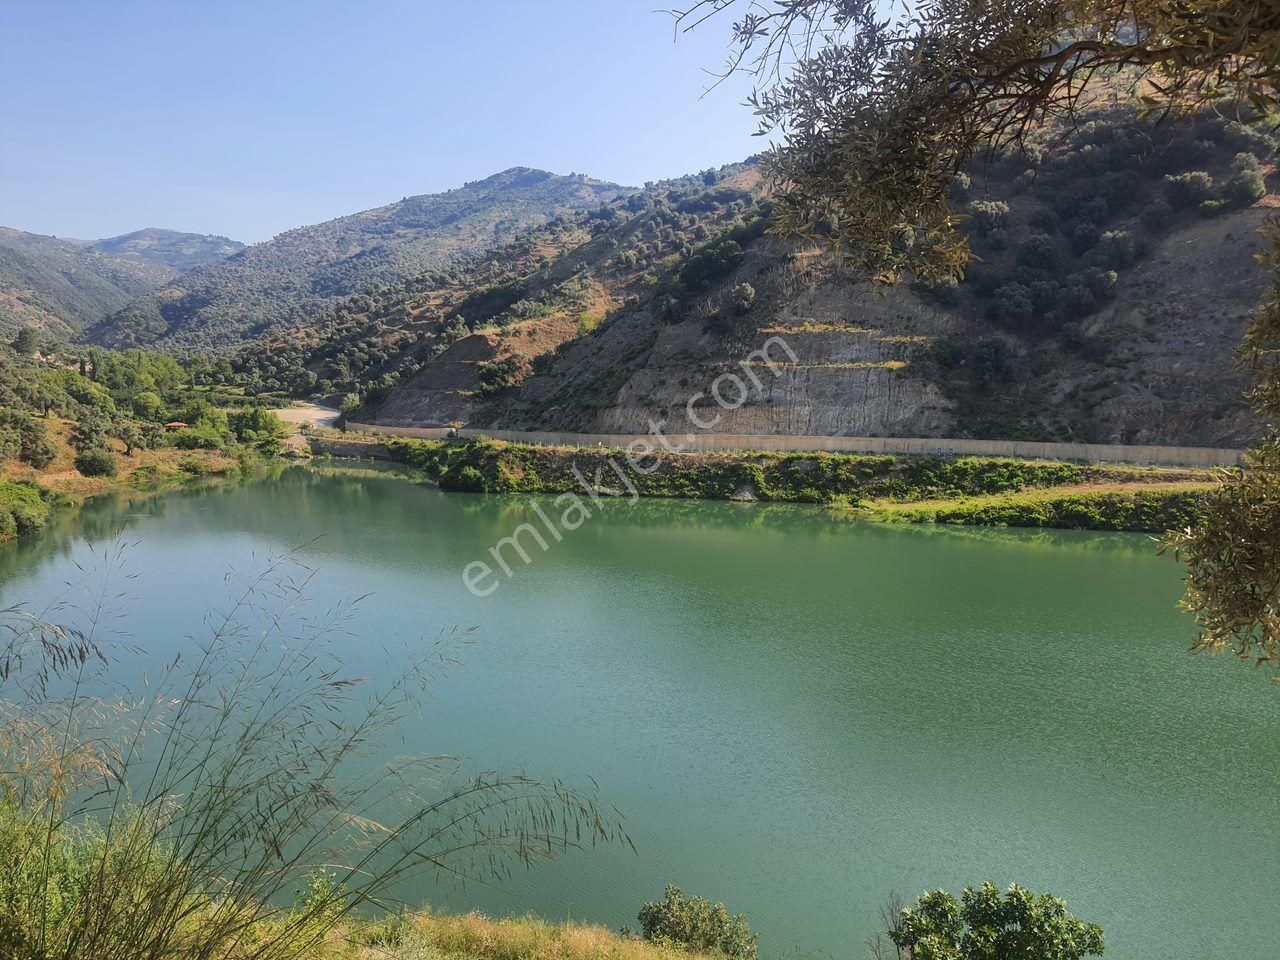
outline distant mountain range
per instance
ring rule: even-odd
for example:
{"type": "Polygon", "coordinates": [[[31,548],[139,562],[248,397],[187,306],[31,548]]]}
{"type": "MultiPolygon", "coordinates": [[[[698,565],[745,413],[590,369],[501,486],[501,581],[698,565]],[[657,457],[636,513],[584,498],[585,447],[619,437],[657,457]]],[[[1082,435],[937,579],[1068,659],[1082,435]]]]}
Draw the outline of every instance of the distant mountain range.
{"type": "Polygon", "coordinates": [[[71,337],[142,296],[160,288],[187,271],[237,252],[243,245],[225,238],[151,228],[117,237],[87,242],[40,235],[0,226],[0,334],[8,334],[23,326],[32,326],[58,337],[71,337]]]}
{"type": "Polygon", "coordinates": [[[253,337],[269,331],[306,322],[333,303],[349,295],[410,279],[433,267],[492,246],[561,216],[593,208],[634,192],[629,188],[576,175],[563,176],[525,167],[517,167],[443,193],[410,197],[389,205],[288,232],[213,263],[202,265],[158,290],[110,313],[85,333],[91,341],[112,347],[153,346],[179,353],[226,354],[253,337]]]}
{"type": "Polygon", "coordinates": [[[87,243],[87,248],[99,253],[136,262],[154,264],[168,270],[171,274],[166,281],[195,269],[231,256],[244,249],[246,245],[222,236],[193,234],[158,228],[147,228],[124,235],[87,243]]]}

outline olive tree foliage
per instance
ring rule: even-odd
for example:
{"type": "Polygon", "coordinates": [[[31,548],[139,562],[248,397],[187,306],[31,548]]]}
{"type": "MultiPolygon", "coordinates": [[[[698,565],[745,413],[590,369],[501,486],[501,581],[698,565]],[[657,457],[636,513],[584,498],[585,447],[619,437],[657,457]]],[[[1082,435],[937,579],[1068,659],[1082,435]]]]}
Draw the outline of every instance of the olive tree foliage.
{"type": "Polygon", "coordinates": [[[839,254],[862,264],[873,278],[892,282],[905,271],[933,281],[959,276],[970,257],[952,202],[953,183],[973,159],[1021,147],[1028,132],[1047,119],[1071,117],[1084,103],[1089,80],[1127,66],[1140,95],[1153,106],[1191,107],[1228,98],[1227,107],[1265,113],[1276,106],[1280,74],[1280,17],[1272,4],[1150,0],[923,0],[890,17],[879,0],[699,0],[673,12],[677,31],[689,31],[723,15],[732,20],[729,54],[721,75],[746,72],[756,80],[751,100],[763,132],[781,133],[783,142],[766,152],[764,168],[775,193],[775,229],[808,236],[839,254]]]}
{"type": "MultiPolygon", "coordinates": [[[[1280,280],[1268,291],[1247,330],[1240,354],[1255,374],[1256,386],[1250,396],[1255,406],[1271,425],[1271,433],[1251,451],[1244,466],[1223,471],[1223,483],[1213,496],[1206,520],[1197,526],[1174,533],[1165,544],[1187,563],[1187,594],[1182,605],[1196,614],[1202,631],[1196,647],[1214,653],[1225,651],[1275,669],[1280,666],[1280,437],[1275,428],[1280,421],[1280,280]]],[[[1280,266],[1280,224],[1270,227],[1271,251],[1263,257],[1280,266]]]]}
{"type": "MultiPolygon", "coordinates": [[[[763,132],[780,132],[782,142],[765,153],[764,169],[774,193],[775,231],[811,238],[886,283],[909,273],[936,282],[960,275],[971,256],[952,203],[955,182],[971,162],[1022,149],[1029,134],[1049,120],[1069,120],[1090,101],[1095,79],[1130,83],[1133,94],[1152,110],[1192,110],[1207,105],[1245,121],[1270,120],[1280,111],[1280,9],[1273,0],[924,0],[886,17],[875,0],[694,0],[674,12],[677,32],[696,29],[710,21],[729,19],[733,26],[723,76],[746,71],[756,80],[751,100],[763,132]]],[[[1280,665],[1280,277],[1249,328],[1242,355],[1258,377],[1253,401],[1268,423],[1268,435],[1241,469],[1227,471],[1199,526],[1173,534],[1168,543],[1188,565],[1185,607],[1196,615],[1202,632],[1197,648],[1280,665]]],[[[1280,269],[1279,238],[1265,261],[1280,269]]],[[[1244,200],[1256,185],[1241,184],[1244,200]]]]}

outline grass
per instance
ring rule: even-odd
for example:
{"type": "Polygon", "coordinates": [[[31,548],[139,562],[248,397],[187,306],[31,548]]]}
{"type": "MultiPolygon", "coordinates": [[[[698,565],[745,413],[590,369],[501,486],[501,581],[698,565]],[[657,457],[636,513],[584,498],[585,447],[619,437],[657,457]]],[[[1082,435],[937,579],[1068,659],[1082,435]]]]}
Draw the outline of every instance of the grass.
{"type": "Polygon", "coordinates": [[[333,937],[316,960],[462,960],[689,960],[703,955],[622,935],[599,926],[570,922],[554,923],[531,916],[497,920],[475,913],[451,916],[422,910],[378,922],[350,925],[333,937]]]}
{"type": "Polygon", "coordinates": [[[856,511],[860,516],[885,522],[895,522],[1127,531],[1162,533],[1191,526],[1201,514],[1208,490],[1213,486],[1208,483],[1185,483],[1179,484],[1126,486],[1115,484],[1100,484],[1094,489],[1076,487],[1029,490],[944,501],[937,500],[912,503],[876,502],[856,511]]]}

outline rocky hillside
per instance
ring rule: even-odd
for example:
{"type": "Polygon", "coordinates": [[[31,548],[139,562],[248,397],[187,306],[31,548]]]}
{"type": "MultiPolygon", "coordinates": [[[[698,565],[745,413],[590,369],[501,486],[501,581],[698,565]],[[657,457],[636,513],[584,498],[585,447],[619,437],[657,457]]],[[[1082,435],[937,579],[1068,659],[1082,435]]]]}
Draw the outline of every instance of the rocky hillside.
{"type": "Polygon", "coordinates": [[[162,282],[167,282],[196,268],[220,261],[244,249],[245,244],[218,235],[202,235],[157,228],[147,228],[127,234],[86,244],[91,251],[138,263],[156,265],[165,273],[162,282]]]}
{"type": "Polygon", "coordinates": [[[225,261],[197,269],[177,282],[123,309],[89,332],[90,340],[110,346],[154,345],[180,353],[222,354],[269,330],[310,322],[334,302],[365,290],[419,276],[424,270],[491,246],[567,213],[591,208],[632,192],[626,188],[577,175],[561,176],[519,166],[446,193],[410,197],[390,205],[281,234],[270,241],[249,247],[225,261]]]}
{"type": "MultiPolygon", "coordinates": [[[[531,363],[567,341],[587,335],[627,303],[650,297],[663,276],[695,256],[696,249],[751,213],[759,187],[754,167],[741,165],[653,186],[628,197],[526,233],[504,245],[389,288],[346,300],[315,320],[269,336],[240,355],[236,363],[259,388],[297,393],[358,393],[374,403],[399,383],[383,415],[405,422],[447,422],[471,417],[481,402],[531,373],[531,363]]],[[[758,220],[751,233],[757,236],[764,225],[758,220]]]]}
{"type": "Polygon", "coordinates": [[[1257,230],[1278,199],[1269,192],[1277,143],[1270,131],[1208,114],[1160,123],[1112,105],[1070,131],[1043,131],[1026,152],[1010,153],[955,183],[977,259],[962,283],[936,287],[908,284],[878,292],[837,263],[764,235],[769,207],[750,165],[660,185],[568,221],[524,236],[501,250],[351,301],[244,354],[238,362],[265,389],[350,393],[364,401],[359,417],[389,423],[644,433],[654,419],[676,434],[718,415],[718,432],[957,436],[1238,445],[1254,436],[1258,425],[1241,399],[1247,380],[1233,368],[1233,349],[1268,277],[1252,258],[1261,245],[1257,230]],[[794,355],[749,377],[741,365],[773,337],[783,338],[794,355]],[[751,387],[740,404],[728,379],[720,382],[731,409],[712,408],[712,385],[731,372],[751,387]]]}

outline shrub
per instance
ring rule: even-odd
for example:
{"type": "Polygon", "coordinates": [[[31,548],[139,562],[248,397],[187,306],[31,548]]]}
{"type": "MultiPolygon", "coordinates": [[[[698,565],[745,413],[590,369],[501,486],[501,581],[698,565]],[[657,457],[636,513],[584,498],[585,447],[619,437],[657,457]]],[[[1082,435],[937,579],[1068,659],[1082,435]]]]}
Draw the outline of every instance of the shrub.
{"type": "Polygon", "coordinates": [[[743,314],[749,311],[754,304],[756,297],[756,290],[748,283],[744,282],[735,286],[731,292],[731,301],[736,312],[743,314]]]}
{"type": "Polygon", "coordinates": [[[40,436],[24,444],[21,454],[21,458],[30,465],[38,469],[42,469],[50,464],[57,455],[57,446],[45,436],[40,436]]]}
{"type": "Polygon", "coordinates": [[[1250,206],[1267,195],[1267,190],[1263,176],[1257,168],[1241,170],[1224,185],[1223,196],[1226,201],[1232,205],[1239,206],[1250,206]]]}
{"type": "Polygon", "coordinates": [[[1173,210],[1169,203],[1162,198],[1156,198],[1142,211],[1140,218],[1143,226],[1151,232],[1160,232],[1167,228],[1172,221],[1173,215],[1173,210]]]}
{"type": "Polygon", "coordinates": [[[150,391],[143,391],[133,397],[132,406],[135,414],[145,420],[158,420],[163,410],[163,401],[159,395],[150,391]]]}
{"type": "Polygon", "coordinates": [[[105,446],[106,438],[111,426],[110,418],[101,410],[96,408],[91,408],[84,411],[72,432],[71,439],[72,445],[77,452],[83,452],[100,448],[105,446]]]}
{"type": "Polygon", "coordinates": [[[958,283],[951,278],[935,282],[914,281],[913,287],[920,295],[943,307],[956,307],[961,301],[961,297],[958,283]]]}
{"type": "Polygon", "coordinates": [[[1035,269],[1052,270],[1058,265],[1058,248],[1052,238],[1044,234],[1037,234],[1030,237],[1019,247],[1017,256],[1019,264],[1035,269]]]}
{"type": "Polygon", "coordinates": [[[264,407],[250,407],[232,412],[228,417],[228,427],[239,441],[251,443],[279,439],[287,434],[287,429],[274,411],[264,407]]]}
{"type": "Polygon", "coordinates": [[[1065,231],[1071,243],[1072,250],[1077,254],[1081,254],[1089,250],[1097,243],[1101,232],[1094,222],[1090,220],[1076,220],[1067,226],[1065,231]]]}
{"type": "Polygon", "coordinates": [[[1032,315],[1034,308],[1029,288],[1019,283],[1009,283],[999,288],[996,292],[996,315],[1002,322],[1016,324],[1028,320],[1032,315]]]}
{"type": "Polygon", "coordinates": [[[443,489],[471,492],[485,492],[486,486],[484,475],[475,467],[468,464],[447,469],[440,477],[439,485],[443,489]]]}
{"type": "Polygon", "coordinates": [[[1205,171],[1191,171],[1185,173],[1165,176],[1165,195],[1174,209],[1184,209],[1199,205],[1213,196],[1213,178],[1205,171]]]}
{"type": "Polygon", "coordinates": [[[1028,221],[1031,226],[1047,234],[1059,232],[1061,228],[1060,216],[1051,207],[1041,207],[1032,214],[1028,221]]]}
{"type": "Polygon", "coordinates": [[[1037,960],[1078,960],[1086,956],[1101,956],[1104,948],[1104,933],[1098,925],[1084,922],[1067,911],[1063,900],[1046,894],[1036,895],[1013,884],[1003,896],[993,884],[984,883],[979,889],[965,888],[959,901],[944,890],[923,894],[912,907],[902,910],[888,934],[903,955],[932,960],[1020,960],[1033,957],[1037,960]]]}
{"type": "Polygon", "coordinates": [[[104,448],[90,448],[78,454],[73,462],[76,468],[84,477],[115,477],[118,470],[117,458],[111,452],[104,448]]]}
{"type": "Polygon", "coordinates": [[[638,916],[644,939],[658,944],[678,946],[697,952],[719,952],[731,960],[756,960],[758,934],[752,933],[743,915],[730,915],[725,906],[697,896],[687,897],[679,887],[667,885],[664,901],[644,903],[638,916]]]}
{"type": "Polygon", "coordinates": [[[722,238],[703,247],[687,260],[680,273],[680,280],[686,289],[694,293],[702,292],[711,287],[715,282],[736,269],[742,258],[742,246],[733,239],[722,238]]]}
{"type": "Polygon", "coordinates": [[[972,203],[969,208],[975,228],[981,233],[986,233],[995,228],[1002,225],[1009,213],[1009,205],[1001,201],[980,200],[972,203]]]}
{"type": "Polygon", "coordinates": [[[218,449],[221,444],[221,437],[216,433],[205,429],[189,428],[180,428],[167,435],[167,443],[177,449],[187,450],[200,449],[213,450],[218,449]]]}
{"type": "Polygon", "coordinates": [[[1235,155],[1232,164],[1232,169],[1237,172],[1243,172],[1249,170],[1256,170],[1260,169],[1260,162],[1256,155],[1250,152],[1240,152],[1235,155]]]}
{"type": "Polygon", "coordinates": [[[1083,317],[1093,312],[1097,306],[1097,301],[1092,291],[1082,282],[1073,282],[1064,288],[1062,300],[1062,310],[1065,315],[1071,317],[1083,317]]]}
{"type": "Polygon", "coordinates": [[[1132,235],[1126,231],[1108,231],[1102,235],[1092,255],[1097,265],[1105,269],[1121,269],[1131,264],[1138,255],[1138,247],[1132,235]]]}

